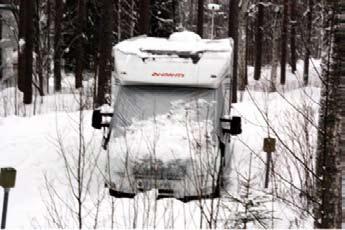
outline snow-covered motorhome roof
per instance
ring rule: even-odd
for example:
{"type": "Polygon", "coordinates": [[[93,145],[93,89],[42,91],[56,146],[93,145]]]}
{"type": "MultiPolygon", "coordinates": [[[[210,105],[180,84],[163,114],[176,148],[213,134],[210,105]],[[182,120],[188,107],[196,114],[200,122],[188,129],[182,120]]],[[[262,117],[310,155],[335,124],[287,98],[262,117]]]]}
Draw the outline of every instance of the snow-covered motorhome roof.
{"type": "Polygon", "coordinates": [[[231,73],[233,56],[233,40],[230,38],[214,40],[205,39],[201,39],[200,36],[192,32],[185,31],[173,33],[169,38],[159,38],[142,36],[126,40],[121,42],[114,47],[115,71],[115,83],[122,85],[169,85],[191,87],[217,88],[222,80],[231,73]]]}
{"type": "Polygon", "coordinates": [[[171,34],[169,38],[161,38],[153,37],[141,36],[126,40],[122,42],[115,46],[115,48],[125,53],[135,54],[141,57],[146,57],[153,53],[158,53],[161,51],[169,53],[175,53],[184,52],[188,53],[209,52],[229,52],[230,49],[232,49],[232,40],[228,38],[224,39],[211,40],[209,39],[201,39],[201,37],[195,33],[188,31],[178,32],[171,34]]]}

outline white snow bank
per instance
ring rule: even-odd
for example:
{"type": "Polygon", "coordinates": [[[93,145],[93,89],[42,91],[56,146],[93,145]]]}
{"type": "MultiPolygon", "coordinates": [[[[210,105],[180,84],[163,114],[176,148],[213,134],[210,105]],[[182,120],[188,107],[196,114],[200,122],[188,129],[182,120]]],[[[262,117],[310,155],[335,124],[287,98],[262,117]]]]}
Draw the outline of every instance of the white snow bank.
{"type": "MultiPolygon", "coordinates": [[[[62,158],[59,156],[58,135],[60,135],[65,146],[65,150],[71,154],[76,151],[76,145],[78,138],[76,123],[78,119],[79,113],[52,113],[30,117],[18,117],[12,116],[4,118],[0,118],[0,167],[13,167],[17,169],[17,179],[15,188],[12,189],[10,194],[7,224],[7,228],[23,228],[27,229],[36,226],[44,226],[48,227],[45,223],[45,218],[46,210],[43,202],[48,200],[48,196],[44,196],[45,192],[45,185],[44,176],[47,175],[51,183],[62,178],[65,172],[62,158]]],[[[91,121],[91,111],[84,112],[85,126],[84,128],[86,140],[93,140],[93,144],[100,150],[100,132],[97,136],[89,125],[91,121]]],[[[67,193],[65,192],[64,183],[57,184],[55,189],[63,194],[67,193]]],[[[4,194],[0,191],[0,200],[4,194]]]]}
{"type": "MultiPolygon", "coordinates": [[[[51,228],[56,226],[47,224],[47,212],[42,202],[49,198],[44,191],[44,182],[43,176],[46,171],[55,183],[57,189],[64,200],[69,201],[74,198],[67,188],[67,182],[61,178],[65,169],[57,153],[56,139],[57,129],[64,137],[64,144],[70,149],[76,148],[76,125],[78,121],[78,113],[49,113],[43,115],[31,117],[0,117],[0,167],[12,166],[18,169],[17,186],[11,190],[7,223],[8,228],[51,228]]],[[[233,111],[243,117],[243,132],[240,136],[233,139],[236,143],[233,161],[234,171],[240,174],[234,175],[233,186],[230,192],[231,196],[244,201],[249,198],[243,198],[240,193],[241,186],[236,184],[238,175],[246,177],[249,173],[249,154],[253,152],[252,183],[250,199],[255,200],[258,194],[257,190],[263,191],[264,165],[265,155],[262,151],[262,138],[267,137],[267,124],[256,107],[255,103],[262,109],[267,108],[272,127],[276,128],[283,139],[290,146],[293,141],[303,138],[303,117],[291,107],[311,109],[317,111],[320,89],[311,87],[301,88],[299,75],[288,75],[286,89],[297,89],[289,92],[269,94],[265,92],[255,92],[249,87],[251,95],[247,92],[243,95],[243,101],[233,106],[233,111]],[[292,127],[296,134],[290,136],[286,132],[287,127],[292,127]]],[[[214,202],[216,208],[221,208],[217,218],[218,227],[232,226],[233,222],[243,217],[244,207],[240,204],[232,201],[227,197],[220,199],[221,205],[217,206],[218,199],[184,204],[174,199],[155,200],[155,191],[140,194],[133,199],[114,199],[115,228],[160,228],[193,229],[199,228],[202,212],[212,211],[210,203],[214,202]]],[[[266,203],[267,210],[271,210],[274,205],[274,213],[268,215],[275,217],[273,228],[312,228],[312,222],[301,218],[299,210],[274,199],[274,203],[266,203]]],[[[151,126],[151,131],[158,127],[157,132],[162,139],[168,137],[170,131],[168,127],[173,123],[182,120],[186,111],[179,107],[170,115],[170,119],[157,116],[158,122],[154,123],[154,119],[131,128],[137,131],[149,131],[151,126]]],[[[279,152],[272,155],[276,171],[282,175],[292,177],[291,181],[298,185],[297,175],[298,165],[287,152],[282,151],[281,143],[277,143],[279,152]],[[286,171],[289,165],[291,171],[286,171]]],[[[100,179],[99,186],[92,185],[92,191],[104,192],[105,198],[100,208],[99,219],[99,228],[111,228],[111,200],[100,179]]],[[[62,95],[48,96],[42,107],[42,111],[51,112],[56,110],[55,102],[63,101],[68,112],[79,109],[74,102],[76,95],[62,95]]],[[[90,125],[91,113],[89,110],[85,115],[84,127],[87,140],[92,139],[96,148],[100,146],[101,133],[94,133],[90,125]]],[[[14,92],[12,87],[1,92],[0,107],[1,109],[8,103],[14,100],[9,91],[14,92]]],[[[183,144],[185,140],[179,139],[178,132],[183,132],[182,127],[186,128],[182,121],[180,129],[171,130],[178,143],[175,147],[179,149],[187,149],[183,144]]],[[[66,206],[59,207],[63,216],[69,223],[68,228],[78,228],[72,218],[66,210],[66,206]]],[[[280,190],[294,192],[291,185],[286,184],[278,180],[277,185],[280,190]]],[[[96,209],[87,209],[87,218],[90,224],[96,217],[88,212],[96,209]]],[[[311,73],[311,85],[318,83],[316,72],[311,73]]],[[[312,144],[315,139],[315,128],[309,128],[312,144]]],[[[295,192],[296,200],[295,205],[304,205],[298,201],[299,193],[295,192]]],[[[203,215],[203,228],[207,227],[206,219],[203,215]]],[[[263,226],[250,224],[256,229],[263,226]]],[[[317,117],[317,113],[311,113],[311,117],[317,117]]],[[[254,81],[250,80],[250,86],[255,85],[254,81]]],[[[149,142],[153,136],[151,133],[148,137],[149,142]]],[[[1,191],[0,200],[4,199],[1,191]]],[[[253,79],[251,73],[248,79],[253,79]]],[[[268,74],[270,69],[264,70],[268,74]]],[[[133,135],[134,139],[140,136],[133,135]]],[[[207,123],[202,128],[206,129],[207,123]]],[[[105,169],[101,166],[100,171],[105,169]]],[[[141,140],[144,146],[145,141],[141,140]]]]}
{"type": "MultiPolygon", "coordinates": [[[[305,159],[310,159],[309,164],[313,163],[315,158],[314,154],[317,138],[317,122],[320,94],[320,89],[313,87],[305,87],[286,92],[280,92],[274,93],[247,91],[243,94],[242,102],[233,105],[233,113],[242,116],[242,127],[243,133],[236,138],[234,152],[233,172],[235,172],[234,179],[236,178],[236,174],[248,176],[251,172],[253,190],[264,191],[268,194],[270,194],[274,182],[276,187],[282,191],[292,190],[282,196],[293,203],[287,204],[281,204],[275,207],[275,217],[282,219],[279,221],[275,221],[275,228],[288,228],[298,223],[300,228],[308,228],[313,226],[312,218],[307,215],[304,220],[299,216],[302,210],[308,208],[305,201],[298,190],[293,188],[288,182],[292,183],[298,188],[304,188],[303,179],[305,168],[296,158],[297,157],[303,161],[305,159]],[[269,189],[264,189],[265,174],[266,166],[266,154],[263,150],[263,139],[269,136],[277,139],[276,151],[272,154],[275,176],[270,177],[269,189]],[[252,156],[252,167],[248,164],[252,156]],[[298,218],[298,222],[293,223],[294,218],[298,218]]],[[[312,165],[308,166],[312,169],[312,165]]]]}
{"type": "MultiPolygon", "coordinates": [[[[278,90],[286,91],[290,91],[296,89],[304,87],[303,77],[304,67],[304,60],[297,60],[297,72],[293,73],[290,65],[286,65],[286,83],[284,86],[280,85],[280,65],[277,69],[277,73],[276,86],[278,90]]],[[[253,76],[254,74],[254,66],[248,66],[248,89],[255,91],[268,91],[271,83],[271,73],[272,69],[270,65],[262,67],[261,78],[259,81],[254,80],[253,76]]],[[[311,59],[309,66],[309,86],[318,87],[322,87],[321,78],[322,71],[321,66],[321,59],[311,59]]]]}
{"type": "MultiPolygon", "coordinates": [[[[8,216],[8,228],[26,228],[35,227],[46,228],[51,227],[46,220],[47,212],[42,201],[48,199],[44,191],[44,183],[43,174],[47,172],[65,201],[71,200],[72,194],[68,193],[67,186],[62,176],[65,170],[57,152],[57,147],[54,141],[58,130],[63,137],[66,148],[71,149],[75,148],[77,135],[75,131],[79,113],[53,113],[27,118],[9,117],[0,119],[0,148],[3,152],[0,156],[0,167],[11,166],[18,169],[18,178],[16,187],[11,191],[8,216]]],[[[185,204],[173,199],[163,200],[156,202],[155,195],[156,190],[152,192],[138,195],[134,200],[124,199],[115,199],[115,228],[122,228],[133,227],[134,222],[137,227],[184,228],[199,228],[201,213],[198,201],[185,204]]],[[[243,132],[237,141],[233,165],[235,166],[234,172],[238,171],[242,175],[247,175],[250,152],[255,151],[264,159],[262,151],[262,138],[266,136],[266,130],[265,123],[247,93],[242,103],[235,105],[234,111],[243,116],[243,132]]],[[[188,151],[189,144],[185,145],[186,141],[178,136],[179,132],[185,133],[186,126],[183,121],[186,111],[180,102],[176,102],[176,107],[165,117],[156,117],[156,124],[153,120],[131,127],[137,131],[154,131],[156,127],[159,138],[174,138],[179,142],[174,143],[176,148],[188,151]],[[179,129],[171,130],[173,137],[169,136],[169,126],[182,120],[179,129]]],[[[291,106],[279,95],[273,94],[268,98],[262,92],[252,92],[254,98],[261,108],[268,102],[272,125],[276,127],[285,127],[289,121],[281,115],[291,111],[291,106]]],[[[243,206],[226,198],[221,198],[221,208],[217,218],[219,228],[224,228],[223,224],[232,224],[234,219],[240,219],[244,211],[243,206]]],[[[275,228],[288,228],[298,216],[291,207],[287,206],[276,200],[274,206],[275,228]]],[[[252,171],[253,179],[253,194],[248,197],[255,202],[258,194],[254,190],[262,190],[262,183],[264,175],[264,162],[254,155],[252,171]]],[[[310,88],[305,90],[301,89],[286,94],[287,98],[295,104],[302,106],[305,92],[317,101],[319,89],[310,88]]],[[[100,208],[100,223],[99,227],[110,228],[110,199],[107,192],[105,192],[105,199],[100,208]]],[[[100,146],[101,133],[94,133],[90,125],[91,112],[86,112],[84,126],[87,140],[93,139],[96,148],[100,146]]],[[[285,154],[276,153],[273,158],[277,163],[277,168],[284,172],[285,154]]],[[[215,207],[219,199],[212,201],[202,201],[203,208],[206,212],[211,209],[210,203],[214,202],[215,207]]],[[[92,191],[104,192],[102,177],[98,186],[92,185],[92,191]]],[[[236,186],[230,194],[235,197],[245,201],[236,191],[236,186]]],[[[76,225],[66,213],[65,218],[69,220],[71,229],[76,225]]],[[[94,216],[90,214],[86,219],[92,223],[94,216]]],[[[266,210],[270,210],[272,203],[267,203],[266,210]]],[[[144,135],[141,141],[142,146],[145,146],[144,135]]],[[[130,133],[134,138],[139,138],[139,132],[136,136],[130,133]]],[[[309,227],[313,225],[301,225],[299,227],[309,227]]],[[[208,124],[204,123],[203,130],[205,130],[208,124]]],[[[153,134],[149,134],[148,139],[153,138],[153,134]]],[[[171,147],[173,142],[165,143],[171,147]]],[[[0,193],[0,201],[4,195],[0,193]]],[[[260,225],[250,225],[254,227],[260,227],[260,225]]],[[[139,144],[132,141],[132,145],[139,144]]],[[[199,132],[194,135],[198,138],[199,132]]],[[[105,167],[100,167],[101,172],[105,167]]]]}

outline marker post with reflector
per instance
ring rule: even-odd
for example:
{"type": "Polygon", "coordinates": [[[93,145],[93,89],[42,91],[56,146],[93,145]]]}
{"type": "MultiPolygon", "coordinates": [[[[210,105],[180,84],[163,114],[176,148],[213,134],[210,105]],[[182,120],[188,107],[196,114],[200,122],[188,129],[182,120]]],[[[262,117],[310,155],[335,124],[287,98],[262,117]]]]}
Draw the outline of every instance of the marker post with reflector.
{"type": "Polygon", "coordinates": [[[16,170],[13,168],[1,168],[0,175],[0,187],[1,185],[4,189],[4,197],[2,213],[1,225],[1,229],[5,229],[6,227],[6,223],[7,211],[9,195],[10,189],[14,187],[15,186],[16,176],[16,170]]]}
{"type": "Polygon", "coordinates": [[[266,168],[265,183],[265,188],[268,188],[269,180],[269,173],[271,165],[272,157],[272,153],[276,151],[276,139],[268,137],[269,138],[264,138],[263,149],[267,154],[266,168]]]}

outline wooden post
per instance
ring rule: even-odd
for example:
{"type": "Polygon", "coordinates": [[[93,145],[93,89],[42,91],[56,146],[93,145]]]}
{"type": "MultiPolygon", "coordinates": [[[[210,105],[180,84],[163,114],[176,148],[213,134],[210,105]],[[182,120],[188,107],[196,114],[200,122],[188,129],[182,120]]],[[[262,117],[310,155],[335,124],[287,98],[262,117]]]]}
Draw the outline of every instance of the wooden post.
{"type": "Polygon", "coordinates": [[[269,174],[271,166],[272,157],[272,153],[276,151],[276,140],[273,138],[272,138],[269,137],[264,139],[263,148],[264,152],[268,153],[267,154],[266,168],[265,183],[265,188],[268,188],[269,180],[269,174]]]}

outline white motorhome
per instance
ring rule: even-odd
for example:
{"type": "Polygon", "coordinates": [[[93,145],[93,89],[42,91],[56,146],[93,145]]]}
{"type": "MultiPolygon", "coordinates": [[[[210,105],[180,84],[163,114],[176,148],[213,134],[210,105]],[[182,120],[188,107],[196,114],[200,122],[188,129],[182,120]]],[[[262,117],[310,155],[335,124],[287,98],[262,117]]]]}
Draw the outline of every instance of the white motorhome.
{"type": "Polygon", "coordinates": [[[143,192],[153,189],[158,189],[158,198],[173,197],[185,201],[196,199],[218,197],[224,180],[223,171],[230,168],[230,135],[236,135],[241,133],[241,119],[237,117],[230,117],[230,106],[229,102],[233,51],[233,39],[208,40],[200,38],[197,34],[190,32],[173,33],[168,39],[142,36],[124,41],[114,47],[116,95],[112,113],[101,108],[94,111],[92,122],[94,128],[106,128],[103,145],[108,155],[107,176],[106,183],[110,190],[110,194],[116,197],[132,198],[139,192],[143,192]]]}

